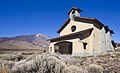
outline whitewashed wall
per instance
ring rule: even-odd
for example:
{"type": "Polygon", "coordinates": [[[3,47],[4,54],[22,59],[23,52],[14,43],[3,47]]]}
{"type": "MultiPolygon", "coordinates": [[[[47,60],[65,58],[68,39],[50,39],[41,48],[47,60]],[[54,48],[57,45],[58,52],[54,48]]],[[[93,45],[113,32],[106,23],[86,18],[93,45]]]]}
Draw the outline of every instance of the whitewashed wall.
{"type": "Polygon", "coordinates": [[[111,37],[110,32],[109,30],[106,34],[106,51],[113,49],[111,47],[112,42],[111,44],[111,37]]]}
{"type": "Polygon", "coordinates": [[[105,52],[106,50],[106,35],[104,26],[101,30],[101,39],[100,37],[101,43],[100,42],[101,47],[101,52],[105,52]]]}

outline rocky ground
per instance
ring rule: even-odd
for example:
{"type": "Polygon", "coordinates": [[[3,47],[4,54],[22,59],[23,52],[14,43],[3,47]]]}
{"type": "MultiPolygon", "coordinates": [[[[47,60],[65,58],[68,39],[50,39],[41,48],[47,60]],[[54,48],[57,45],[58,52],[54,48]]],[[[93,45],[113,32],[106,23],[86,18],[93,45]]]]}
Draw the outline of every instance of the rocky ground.
{"type": "Polygon", "coordinates": [[[83,57],[75,56],[73,57],[69,55],[65,55],[51,54],[44,51],[45,52],[41,51],[10,51],[6,52],[2,51],[1,53],[0,51],[0,73],[120,73],[120,53],[118,52],[110,52],[104,53],[98,56],[91,56],[83,57]]]}

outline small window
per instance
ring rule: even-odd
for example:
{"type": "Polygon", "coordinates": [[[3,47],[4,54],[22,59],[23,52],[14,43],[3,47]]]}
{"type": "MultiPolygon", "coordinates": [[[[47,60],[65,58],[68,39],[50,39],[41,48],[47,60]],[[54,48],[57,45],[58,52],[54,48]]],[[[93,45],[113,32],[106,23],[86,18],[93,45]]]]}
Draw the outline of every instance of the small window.
{"type": "Polygon", "coordinates": [[[83,43],[83,48],[86,49],[87,43],[83,43]]]}
{"type": "Polygon", "coordinates": [[[76,30],[76,26],[75,25],[71,27],[71,31],[74,32],[76,30]]]}
{"type": "Polygon", "coordinates": [[[50,52],[52,52],[52,47],[50,47],[50,52]]]}

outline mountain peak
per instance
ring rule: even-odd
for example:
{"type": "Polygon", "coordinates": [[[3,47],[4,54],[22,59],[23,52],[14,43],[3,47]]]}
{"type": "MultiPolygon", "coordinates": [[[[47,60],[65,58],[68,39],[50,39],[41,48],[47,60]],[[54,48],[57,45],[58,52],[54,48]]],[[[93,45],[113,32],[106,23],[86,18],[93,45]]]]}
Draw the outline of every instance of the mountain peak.
{"type": "Polygon", "coordinates": [[[38,48],[36,49],[43,48],[48,48],[49,46],[49,42],[45,40],[49,38],[48,36],[40,34],[40,33],[33,35],[32,35],[26,35],[14,37],[8,38],[0,38],[0,50],[1,48],[12,49],[17,49],[17,48],[21,49],[25,48],[28,49],[26,48],[31,49],[37,48],[35,47],[38,46],[38,48]]]}
{"type": "Polygon", "coordinates": [[[37,35],[36,33],[36,37],[38,37],[42,35],[43,34],[38,33],[37,35]]]}

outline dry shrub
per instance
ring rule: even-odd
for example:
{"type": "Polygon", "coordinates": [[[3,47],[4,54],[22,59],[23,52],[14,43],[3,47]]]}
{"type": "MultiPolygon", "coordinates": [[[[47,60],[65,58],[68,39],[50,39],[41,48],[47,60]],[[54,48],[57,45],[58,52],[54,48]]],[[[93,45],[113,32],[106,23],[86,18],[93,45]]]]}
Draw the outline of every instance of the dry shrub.
{"type": "Polygon", "coordinates": [[[81,56],[72,56],[75,58],[81,58],[81,56]]]}
{"type": "Polygon", "coordinates": [[[85,69],[72,65],[71,65],[67,67],[65,67],[65,71],[62,73],[87,73],[89,72],[85,69]]]}
{"type": "Polygon", "coordinates": [[[103,73],[103,68],[101,66],[94,64],[90,64],[88,68],[88,72],[91,73],[103,73]]]}
{"type": "Polygon", "coordinates": [[[12,69],[11,68],[12,73],[88,73],[86,72],[87,70],[86,71],[81,68],[80,68],[76,66],[68,66],[64,63],[66,62],[61,61],[61,59],[59,59],[52,55],[46,55],[43,54],[39,55],[34,55],[24,60],[22,60],[18,62],[15,63],[12,69]]]}
{"type": "Polygon", "coordinates": [[[1,67],[0,65],[0,73],[9,73],[9,69],[6,67],[1,67]]]}
{"type": "Polygon", "coordinates": [[[6,60],[11,61],[9,60],[14,61],[16,56],[14,55],[5,54],[0,56],[3,60],[6,60]]]}
{"type": "Polygon", "coordinates": [[[21,55],[12,55],[6,54],[8,55],[4,55],[0,56],[0,57],[2,60],[11,61],[19,61],[25,59],[25,57],[21,55]]]}
{"type": "Polygon", "coordinates": [[[34,53],[32,52],[22,52],[21,55],[32,55],[34,53]]]}

